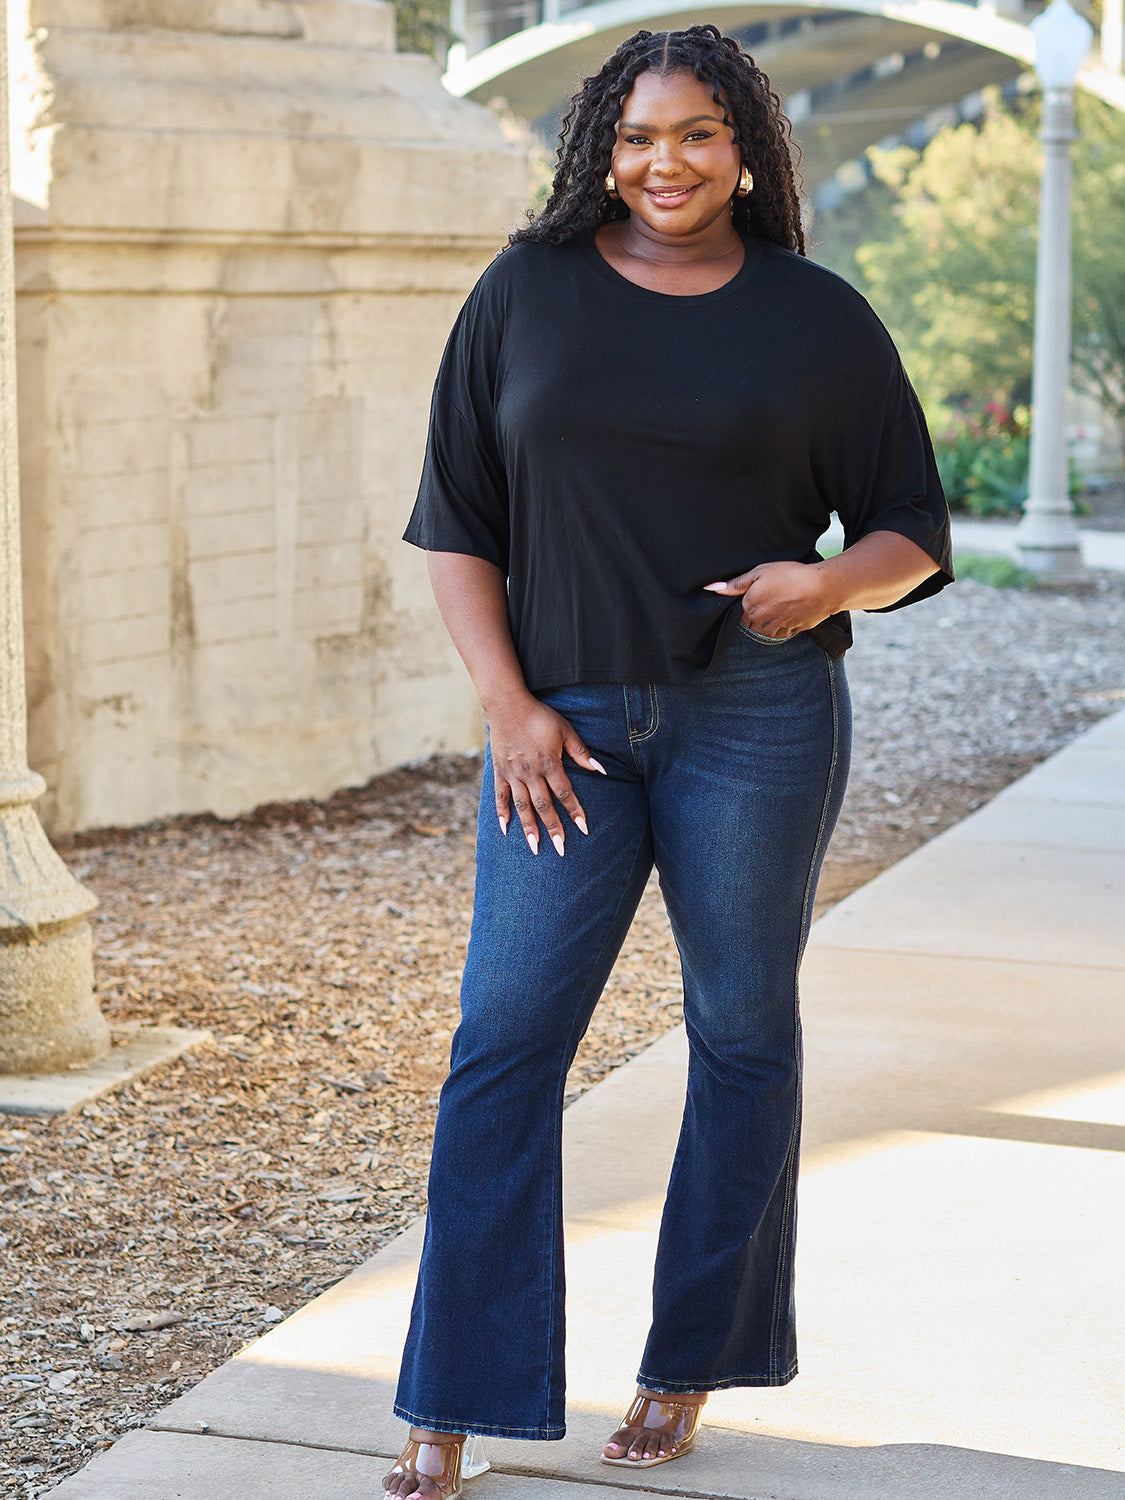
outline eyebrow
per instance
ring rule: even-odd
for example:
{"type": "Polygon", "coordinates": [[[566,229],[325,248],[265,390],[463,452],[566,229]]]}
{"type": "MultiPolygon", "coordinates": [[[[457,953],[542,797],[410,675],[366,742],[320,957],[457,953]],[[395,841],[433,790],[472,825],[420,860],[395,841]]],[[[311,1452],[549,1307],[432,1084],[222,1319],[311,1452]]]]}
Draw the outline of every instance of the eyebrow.
{"type": "MultiPolygon", "coordinates": [[[[691,124],[703,121],[722,124],[726,122],[723,118],[704,114],[700,114],[679,122],[671,127],[674,130],[682,129],[691,124]]],[[[651,125],[621,121],[617,128],[621,130],[651,131],[655,128],[651,125]]]]}

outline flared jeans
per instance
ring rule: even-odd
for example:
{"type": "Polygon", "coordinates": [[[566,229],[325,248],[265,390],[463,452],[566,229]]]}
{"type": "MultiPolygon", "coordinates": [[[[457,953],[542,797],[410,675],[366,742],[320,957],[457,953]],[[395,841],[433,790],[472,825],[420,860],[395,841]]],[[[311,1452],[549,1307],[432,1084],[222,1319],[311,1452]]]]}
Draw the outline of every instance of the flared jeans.
{"type": "MultiPolygon", "coordinates": [[[[681,959],[690,1056],[685,1110],[658,1238],[651,1327],[637,1382],[658,1393],[782,1385],[796,1374],[793,1274],[801,1067],[797,975],[822,858],[842,801],[849,759],[850,712],[844,671],[806,635],[773,642],[739,624],[721,661],[690,685],[579,685],[538,695],[570,720],[608,775],[566,767],[588,817],[589,837],[570,827],[563,859],[545,838],[534,856],[516,820],[505,838],[496,818],[491,763],[486,763],[478,832],[475,905],[449,1076],[441,1093],[431,1166],[426,1236],[394,1411],[418,1428],[555,1440],[564,1436],[564,1292],[561,1184],[561,1119],[566,1075],[655,864],[681,959]]],[[[605,1172],[626,1171],[626,1164],[607,1156],[605,1172]]]]}

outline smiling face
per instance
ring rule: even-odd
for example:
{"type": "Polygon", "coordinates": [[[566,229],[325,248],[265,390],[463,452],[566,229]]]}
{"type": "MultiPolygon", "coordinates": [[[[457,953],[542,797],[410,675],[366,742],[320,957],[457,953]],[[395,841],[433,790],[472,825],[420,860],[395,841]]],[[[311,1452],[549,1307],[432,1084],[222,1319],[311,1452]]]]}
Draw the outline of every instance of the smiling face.
{"type": "Polygon", "coordinates": [[[712,97],[711,87],[685,71],[661,74],[650,69],[639,74],[622,107],[612,158],[612,169],[620,197],[634,218],[636,228],[650,237],[666,241],[703,236],[730,221],[730,201],[738,183],[742,163],[732,127],[723,122],[724,109],[712,97]]]}

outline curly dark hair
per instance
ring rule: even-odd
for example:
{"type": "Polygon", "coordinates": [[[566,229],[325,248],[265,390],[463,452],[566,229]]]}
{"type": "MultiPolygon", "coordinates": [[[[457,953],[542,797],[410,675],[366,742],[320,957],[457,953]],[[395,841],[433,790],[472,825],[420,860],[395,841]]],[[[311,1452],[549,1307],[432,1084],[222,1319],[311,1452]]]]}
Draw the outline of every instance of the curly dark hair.
{"type": "Polygon", "coordinates": [[[653,33],[642,29],[619,46],[597,74],[585,79],[564,116],[551,195],[538,217],[509,236],[509,245],[525,241],[559,244],[610,221],[629,217],[626,205],[607,196],[605,185],[622,108],[638,75],[649,68],[661,73],[688,72],[711,87],[713,100],[724,108],[724,121],[732,127],[742,161],[752,170],[756,184],[750,196],[732,199],[732,220],[736,229],[805,255],[790,124],[768,79],[736,40],[707,23],[679,31],[653,33]]]}

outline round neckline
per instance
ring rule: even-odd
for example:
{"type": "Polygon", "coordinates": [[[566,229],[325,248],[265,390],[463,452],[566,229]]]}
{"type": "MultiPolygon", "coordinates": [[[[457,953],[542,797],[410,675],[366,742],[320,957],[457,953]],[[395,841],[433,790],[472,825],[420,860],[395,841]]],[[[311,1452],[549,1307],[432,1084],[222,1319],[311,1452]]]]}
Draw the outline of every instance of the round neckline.
{"type": "Polygon", "coordinates": [[[581,239],[580,248],[587,262],[602,279],[642,298],[665,304],[696,306],[725,298],[740,289],[756,268],[761,258],[761,245],[757,240],[743,237],[744,255],[742,264],[732,278],[718,288],[704,293],[682,295],[659,291],[639,285],[613,267],[598,249],[592,230],[581,239]]]}

